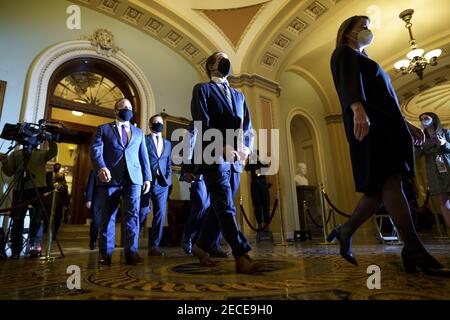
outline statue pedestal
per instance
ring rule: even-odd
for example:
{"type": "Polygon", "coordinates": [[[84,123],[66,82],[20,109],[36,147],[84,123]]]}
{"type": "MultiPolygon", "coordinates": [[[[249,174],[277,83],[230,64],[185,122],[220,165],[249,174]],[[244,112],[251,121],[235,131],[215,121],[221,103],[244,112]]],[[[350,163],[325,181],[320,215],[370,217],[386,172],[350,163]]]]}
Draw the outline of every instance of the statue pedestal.
{"type": "Polygon", "coordinates": [[[260,243],[261,241],[265,241],[273,243],[273,236],[272,231],[267,228],[267,229],[257,232],[256,239],[256,243],[260,243]]]}
{"type": "Polygon", "coordinates": [[[317,187],[313,186],[306,185],[304,186],[296,186],[297,196],[297,201],[299,217],[300,226],[300,230],[294,231],[294,240],[299,241],[312,240],[312,236],[317,234],[320,236],[322,230],[313,224],[304,205],[304,202],[311,215],[316,221],[321,221],[318,219],[316,203],[316,193],[317,187]]]}

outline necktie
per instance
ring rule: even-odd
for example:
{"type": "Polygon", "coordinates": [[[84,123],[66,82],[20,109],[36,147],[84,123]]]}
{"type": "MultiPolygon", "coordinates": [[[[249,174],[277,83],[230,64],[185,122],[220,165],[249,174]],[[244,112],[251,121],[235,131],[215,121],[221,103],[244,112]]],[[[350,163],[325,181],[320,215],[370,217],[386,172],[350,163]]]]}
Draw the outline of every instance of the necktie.
{"type": "Polygon", "coordinates": [[[232,101],[230,91],[226,82],[223,82],[222,84],[223,90],[228,102],[229,102],[231,106],[232,105],[232,101]]]}
{"type": "Polygon", "coordinates": [[[128,134],[126,130],[126,126],[124,125],[122,125],[122,137],[121,135],[123,146],[126,147],[128,143],[128,134]]]}

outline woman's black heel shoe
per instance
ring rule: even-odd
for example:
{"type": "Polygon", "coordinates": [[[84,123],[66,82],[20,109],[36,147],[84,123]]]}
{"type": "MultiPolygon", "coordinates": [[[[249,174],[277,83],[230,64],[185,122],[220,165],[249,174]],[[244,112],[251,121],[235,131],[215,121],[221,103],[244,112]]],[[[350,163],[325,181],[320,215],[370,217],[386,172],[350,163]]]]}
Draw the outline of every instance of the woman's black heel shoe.
{"type": "Polygon", "coordinates": [[[358,264],[351,251],[350,238],[348,242],[344,244],[342,241],[341,232],[342,225],[337,225],[331,232],[328,236],[327,239],[328,242],[332,242],[335,238],[339,241],[340,245],[340,253],[343,258],[347,261],[355,265],[359,265],[358,264]]]}
{"type": "Polygon", "coordinates": [[[444,267],[436,260],[430,255],[426,252],[422,257],[422,259],[413,257],[413,254],[404,247],[401,254],[405,272],[408,273],[413,273],[417,272],[416,266],[426,274],[431,276],[444,277],[450,277],[450,269],[444,267]]]}

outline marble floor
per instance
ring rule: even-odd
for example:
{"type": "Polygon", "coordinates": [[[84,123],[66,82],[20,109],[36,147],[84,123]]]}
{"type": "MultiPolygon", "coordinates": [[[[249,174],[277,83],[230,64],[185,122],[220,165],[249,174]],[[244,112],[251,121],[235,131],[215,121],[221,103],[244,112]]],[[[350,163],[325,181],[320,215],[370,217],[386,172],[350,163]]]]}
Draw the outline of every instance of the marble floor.
{"type": "MultiPolygon", "coordinates": [[[[372,244],[354,246],[354,252],[360,266],[353,266],[338,256],[338,245],[323,245],[317,242],[298,242],[289,246],[266,244],[253,244],[252,257],[263,263],[264,267],[256,275],[242,275],[234,273],[234,260],[230,258],[223,259],[215,258],[218,263],[216,267],[201,267],[195,258],[186,256],[179,247],[164,248],[166,257],[148,257],[144,247],[140,252],[145,261],[135,266],[124,265],[123,249],[116,249],[111,267],[98,265],[98,253],[87,248],[87,227],[64,226],[60,241],[66,257],[60,257],[55,244],[52,256],[56,258],[50,261],[28,258],[0,260],[0,300],[32,299],[85,300],[97,299],[140,300],[146,299],[233,300],[261,299],[280,300],[369,300],[450,299],[450,279],[431,277],[422,273],[404,274],[400,258],[401,246],[372,244]],[[380,269],[380,289],[369,289],[367,285],[369,275],[367,268],[376,264],[380,269]],[[75,283],[67,269],[71,266],[79,267],[81,277],[80,289],[69,289],[67,283],[75,283]]],[[[450,244],[448,240],[438,240],[431,237],[425,241],[432,254],[445,265],[450,266],[450,244]]]]}

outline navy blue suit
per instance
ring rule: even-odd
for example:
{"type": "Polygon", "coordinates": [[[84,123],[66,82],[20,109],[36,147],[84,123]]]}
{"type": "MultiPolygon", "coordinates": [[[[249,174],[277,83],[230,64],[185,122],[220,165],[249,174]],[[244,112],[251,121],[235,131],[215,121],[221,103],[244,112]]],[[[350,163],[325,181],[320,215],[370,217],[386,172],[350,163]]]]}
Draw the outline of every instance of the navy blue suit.
{"type": "Polygon", "coordinates": [[[116,123],[112,122],[98,127],[91,144],[91,158],[95,172],[104,167],[109,169],[112,177],[110,182],[105,183],[97,180],[98,193],[98,202],[103,204],[102,213],[102,221],[100,229],[100,252],[110,255],[113,253],[115,241],[115,219],[118,205],[121,195],[124,201],[124,220],[126,224],[125,237],[125,253],[136,253],[138,248],[139,222],[139,208],[142,185],[144,181],[151,181],[151,174],[146,144],[142,130],[130,124],[131,136],[126,146],[123,145],[116,123]]]}
{"type": "MultiPolygon", "coordinates": [[[[200,235],[196,242],[197,246],[206,251],[213,245],[214,237],[220,229],[231,248],[233,255],[236,259],[246,254],[251,249],[244,235],[240,232],[235,219],[236,211],[233,198],[239,186],[239,174],[242,170],[242,166],[239,162],[228,163],[221,158],[219,164],[209,164],[203,163],[201,167],[208,190],[210,194],[212,210],[207,213],[200,235]]],[[[194,87],[191,108],[192,117],[194,121],[201,121],[203,132],[212,128],[217,129],[223,134],[223,144],[226,144],[226,129],[235,130],[241,128],[244,133],[244,145],[252,150],[254,138],[249,111],[243,94],[230,87],[232,105],[228,102],[226,97],[217,84],[212,82],[198,84],[194,87]]],[[[210,143],[206,141],[202,143],[202,151],[210,143]]]]}
{"type": "Polygon", "coordinates": [[[165,220],[169,188],[172,184],[172,167],[171,152],[172,150],[170,141],[163,139],[163,149],[160,157],[158,157],[157,148],[154,142],[151,134],[145,137],[148,153],[153,180],[151,186],[151,190],[149,194],[143,195],[141,200],[140,221],[143,226],[150,209],[150,200],[153,204],[153,211],[152,230],[149,236],[149,248],[158,247],[162,238],[163,228],[165,220]]]}

